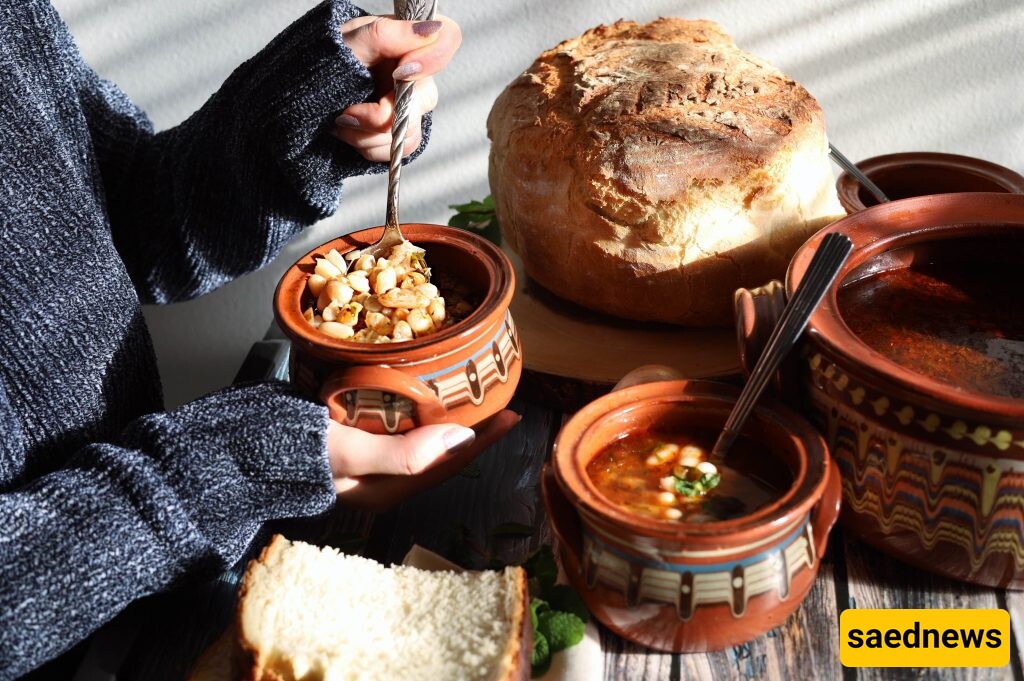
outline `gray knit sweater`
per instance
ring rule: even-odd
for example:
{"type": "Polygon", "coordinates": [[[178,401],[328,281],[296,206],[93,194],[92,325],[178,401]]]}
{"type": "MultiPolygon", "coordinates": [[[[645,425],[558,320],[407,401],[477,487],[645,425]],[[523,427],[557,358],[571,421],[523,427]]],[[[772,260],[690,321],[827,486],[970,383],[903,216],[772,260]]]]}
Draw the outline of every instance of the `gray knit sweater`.
{"type": "Polygon", "coordinates": [[[138,597],[234,563],[264,520],[324,512],[335,500],[325,449],[326,411],[277,383],[234,387],[164,413],[153,351],[139,303],[165,303],[199,296],[268,262],[299,229],[336,211],[345,177],[379,170],[326,132],[340,110],[373,97],[373,79],[341,41],[338,26],[363,12],[341,0],[323,4],[292,25],[260,53],[237,69],[205,106],[178,127],[156,134],[142,111],[84,64],[66,27],[46,0],[0,0],[0,680],[16,677],[73,645],[138,597]]]}

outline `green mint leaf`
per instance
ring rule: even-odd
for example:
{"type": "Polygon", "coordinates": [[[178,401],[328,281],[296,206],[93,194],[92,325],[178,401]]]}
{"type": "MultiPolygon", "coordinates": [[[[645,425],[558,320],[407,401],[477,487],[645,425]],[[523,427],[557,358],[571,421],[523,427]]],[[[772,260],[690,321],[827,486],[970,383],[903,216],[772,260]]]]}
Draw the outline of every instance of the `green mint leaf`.
{"type": "Polygon", "coordinates": [[[550,546],[545,544],[526,559],[522,566],[526,571],[528,577],[537,578],[542,595],[555,583],[558,573],[558,569],[550,546]]]}
{"type": "Polygon", "coordinates": [[[476,213],[481,212],[486,212],[492,209],[494,205],[488,205],[485,198],[485,201],[473,201],[463,204],[448,205],[448,207],[459,213],[463,213],[472,212],[476,213]]]}
{"type": "Polygon", "coordinates": [[[530,601],[530,608],[532,625],[535,632],[538,628],[539,624],[539,616],[551,610],[547,602],[537,597],[532,597],[530,601]]]}
{"type": "Polygon", "coordinates": [[[533,635],[533,647],[531,665],[531,677],[536,678],[545,674],[550,666],[551,658],[551,651],[547,639],[535,628],[533,635]]]}
{"type": "Polygon", "coordinates": [[[585,626],[583,620],[571,613],[552,610],[538,614],[539,624],[538,628],[545,638],[547,642],[551,652],[561,651],[580,642],[583,638],[585,626]]]}
{"type": "Polygon", "coordinates": [[[691,497],[703,495],[719,485],[721,478],[720,473],[715,473],[703,474],[698,480],[694,481],[680,478],[676,478],[675,486],[676,492],[684,496],[691,497]]]}
{"type": "Polygon", "coordinates": [[[718,486],[721,480],[721,474],[716,472],[716,473],[707,474],[703,475],[699,481],[705,492],[709,491],[718,486]]]}
{"type": "Polygon", "coordinates": [[[697,488],[697,483],[692,481],[676,478],[675,487],[677,493],[687,497],[693,497],[701,493],[697,488]]]}
{"type": "Polygon", "coordinates": [[[467,203],[448,206],[457,212],[449,219],[448,224],[451,226],[472,231],[495,244],[500,246],[501,240],[500,228],[497,220],[492,198],[488,196],[482,201],[471,201],[467,203]]]}
{"type": "Polygon", "coordinates": [[[589,613],[585,604],[582,599],[571,586],[565,585],[555,585],[548,590],[547,599],[551,609],[559,611],[566,612],[576,615],[581,621],[585,622],[589,620],[589,613]]]}
{"type": "Polygon", "coordinates": [[[492,529],[490,533],[492,537],[529,537],[533,535],[533,528],[526,524],[515,522],[508,522],[500,524],[492,529]]]}

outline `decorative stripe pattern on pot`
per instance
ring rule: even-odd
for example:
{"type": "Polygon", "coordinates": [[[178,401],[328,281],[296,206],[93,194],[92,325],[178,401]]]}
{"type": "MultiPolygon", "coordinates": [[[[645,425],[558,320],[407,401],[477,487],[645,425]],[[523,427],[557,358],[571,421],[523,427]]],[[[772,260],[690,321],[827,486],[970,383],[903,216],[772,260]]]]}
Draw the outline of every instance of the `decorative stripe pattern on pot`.
{"type": "MultiPolygon", "coordinates": [[[[793,578],[803,569],[815,569],[817,558],[810,524],[806,516],[795,531],[768,550],[740,560],[712,564],[676,563],[647,560],[626,553],[603,541],[586,529],[583,534],[583,572],[588,588],[593,588],[599,583],[609,588],[621,591],[628,606],[632,607],[644,602],[667,603],[674,605],[680,620],[689,621],[699,606],[727,604],[734,618],[744,617],[750,599],[769,592],[776,592],[780,600],[788,599],[793,578]]],[[[732,553],[743,552],[742,547],[732,553]]]]}
{"type": "MultiPolygon", "coordinates": [[[[511,367],[520,360],[521,352],[519,337],[511,315],[506,314],[503,324],[491,341],[464,363],[422,376],[417,377],[435,392],[444,406],[449,409],[469,401],[478,406],[483,402],[487,392],[495,384],[507,382],[511,367]]],[[[397,432],[402,419],[413,418],[413,406],[410,400],[390,393],[383,393],[378,390],[359,390],[346,392],[343,398],[346,410],[345,421],[346,425],[356,425],[361,419],[379,418],[388,433],[397,432]]]]}
{"type": "MultiPolygon", "coordinates": [[[[924,550],[934,550],[942,541],[959,547],[972,572],[977,572],[989,559],[1000,555],[1018,571],[1024,569],[1024,461],[943,449],[887,428],[828,395],[814,391],[811,404],[827,428],[829,444],[842,473],[844,501],[850,509],[873,520],[882,534],[899,536],[904,543],[908,533],[915,536],[924,550]]],[[[948,549],[942,549],[948,561],[948,549]]]]}
{"type": "Polygon", "coordinates": [[[1013,432],[1004,428],[994,428],[984,424],[969,424],[962,420],[943,416],[913,405],[899,402],[873,389],[858,385],[834,363],[830,361],[818,352],[807,358],[812,384],[815,389],[827,392],[853,408],[863,411],[869,410],[883,422],[889,421],[894,427],[914,425],[924,436],[944,440],[948,446],[976,448],[980,451],[999,452],[1010,450],[1024,450],[1024,432],[1013,432]]]}

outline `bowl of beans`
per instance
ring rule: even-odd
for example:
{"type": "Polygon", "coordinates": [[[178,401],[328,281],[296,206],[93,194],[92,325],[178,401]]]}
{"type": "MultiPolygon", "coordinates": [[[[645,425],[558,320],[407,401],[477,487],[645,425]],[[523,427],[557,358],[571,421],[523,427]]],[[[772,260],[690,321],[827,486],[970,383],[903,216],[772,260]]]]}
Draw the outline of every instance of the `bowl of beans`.
{"type": "Polygon", "coordinates": [[[552,460],[542,478],[542,495],[568,577],[597,619],[626,639],[657,650],[696,653],[745,643],[777,626],[798,608],[816,577],[830,531],[838,515],[841,494],[840,477],[821,435],[798,414],[771,400],[762,400],[724,461],[713,463],[707,457],[739,393],[733,386],[706,381],[669,380],[637,385],[605,395],[577,412],[558,435],[552,460]]]}
{"type": "Polygon", "coordinates": [[[275,319],[292,344],[290,364],[292,382],[327,406],[334,420],[371,432],[392,434],[435,423],[454,423],[475,427],[505,407],[514,393],[521,371],[521,346],[508,308],[515,287],[512,266],[500,248],[472,233],[439,225],[412,224],[401,227],[407,241],[376,257],[359,251],[380,239],[384,227],[371,228],[335,239],[303,255],[282,277],[274,297],[275,319]]]}

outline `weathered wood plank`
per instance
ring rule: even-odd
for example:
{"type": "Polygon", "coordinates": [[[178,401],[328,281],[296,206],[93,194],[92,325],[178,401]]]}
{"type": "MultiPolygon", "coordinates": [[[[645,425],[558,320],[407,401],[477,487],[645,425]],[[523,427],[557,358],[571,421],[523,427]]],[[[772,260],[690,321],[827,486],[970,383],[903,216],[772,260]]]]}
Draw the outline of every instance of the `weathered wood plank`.
{"type": "MultiPolygon", "coordinates": [[[[412,544],[416,543],[458,562],[461,557],[452,554],[453,532],[464,530],[471,542],[484,549],[488,544],[500,558],[508,562],[518,562],[540,543],[538,530],[546,525],[539,493],[539,474],[548,454],[558,421],[551,411],[516,398],[510,407],[524,416],[520,424],[504,438],[479,456],[467,471],[407,501],[395,510],[378,517],[375,528],[391,527],[387,537],[372,536],[367,555],[383,562],[400,562],[412,544]],[[489,534],[496,526],[510,522],[520,523],[534,529],[532,537],[491,539],[489,534]]],[[[482,567],[482,563],[474,561],[469,567],[482,567]]]]}
{"type": "Polygon", "coordinates": [[[750,642],[727,650],[702,654],[679,655],[680,679],[793,679],[794,670],[799,670],[800,679],[837,679],[841,669],[838,656],[838,624],[835,579],[834,551],[830,548],[822,562],[817,579],[803,604],[785,623],[750,642]]]}
{"type": "MultiPolygon", "coordinates": [[[[600,627],[601,645],[604,655],[605,681],[630,681],[654,679],[679,680],[679,666],[673,655],[653,652],[624,640],[603,627],[600,627]]],[[[701,679],[713,678],[710,673],[705,672],[703,676],[691,677],[701,679]]]]}
{"type": "Polygon", "coordinates": [[[1015,681],[1024,681],[1024,632],[1024,591],[1006,591],[1003,595],[1003,603],[1010,615],[1012,632],[1014,639],[1014,647],[1011,657],[1011,666],[1015,669],[1015,681]]]}
{"type": "MultiPolygon", "coordinates": [[[[868,608],[1001,608],[1000,590],[950,580],[910,566],[876,550],[853,538],[846,538],[845,548],[850,602],[850,607],[868,608]]],[[[929,679],[987,681],[1014,679],[1015,670],[1011,665],[1000,668],[858,668],[857,677],[863,681],[915,679],[929,679]]]]}

